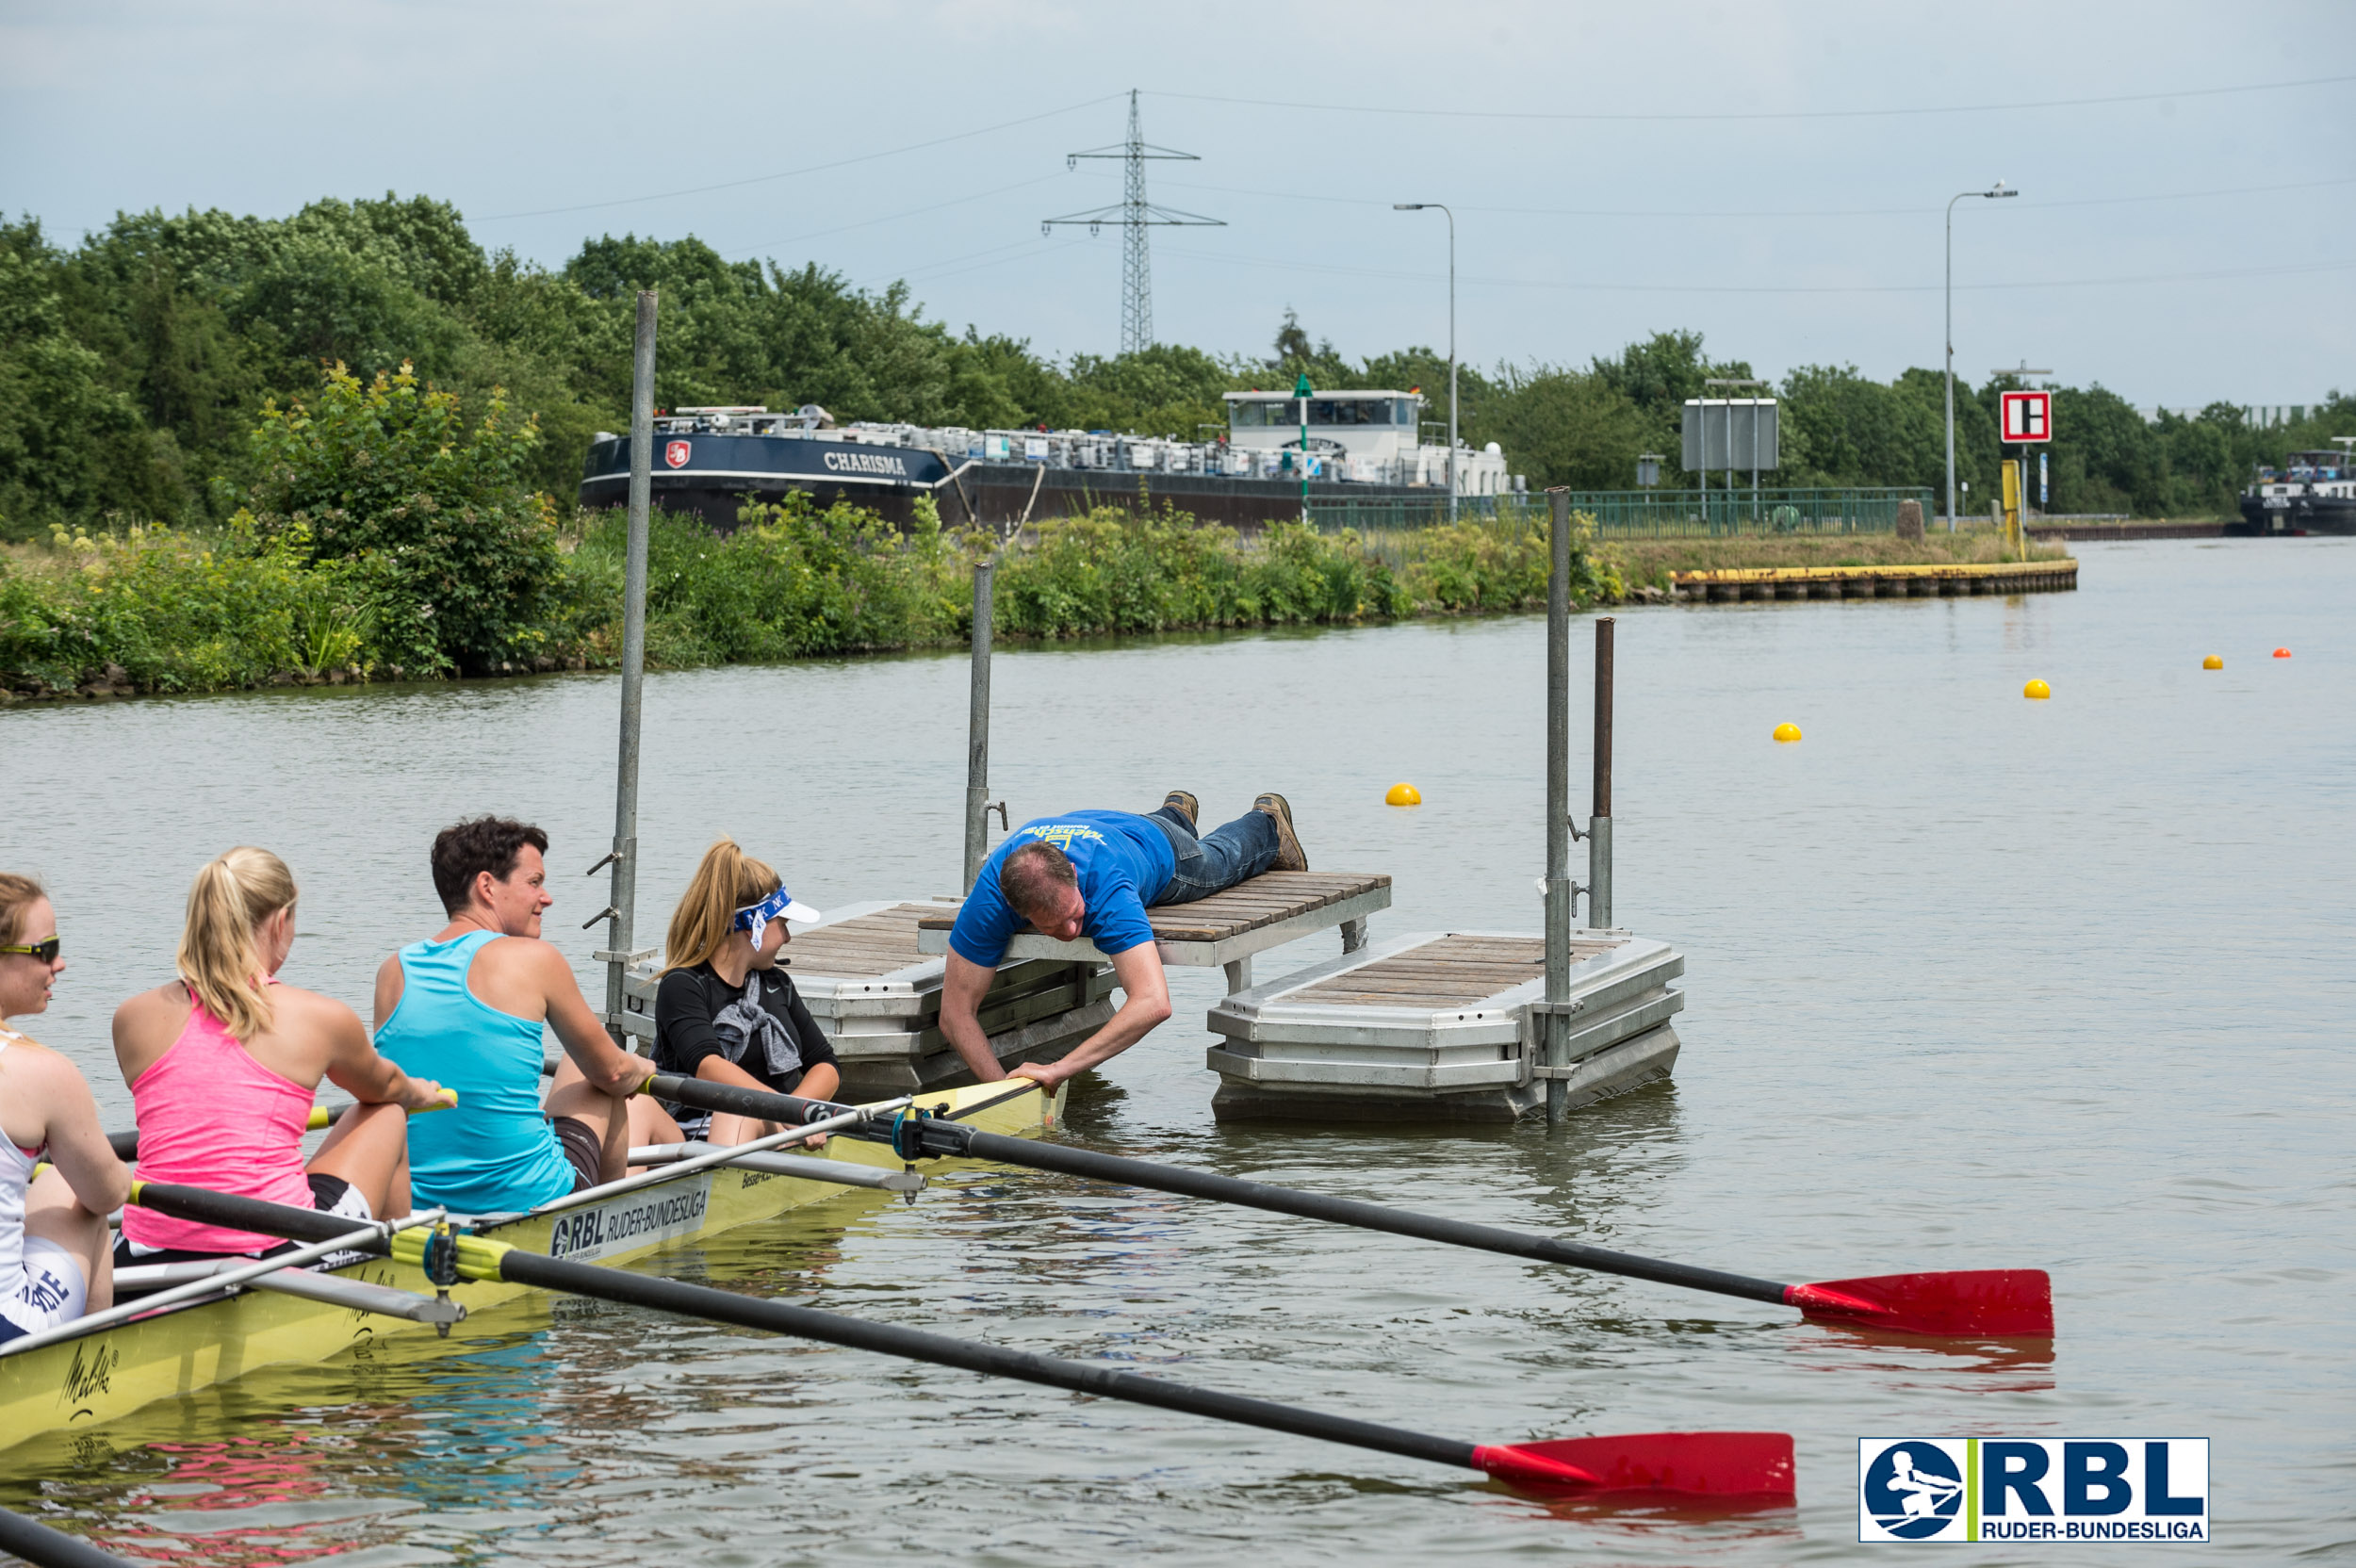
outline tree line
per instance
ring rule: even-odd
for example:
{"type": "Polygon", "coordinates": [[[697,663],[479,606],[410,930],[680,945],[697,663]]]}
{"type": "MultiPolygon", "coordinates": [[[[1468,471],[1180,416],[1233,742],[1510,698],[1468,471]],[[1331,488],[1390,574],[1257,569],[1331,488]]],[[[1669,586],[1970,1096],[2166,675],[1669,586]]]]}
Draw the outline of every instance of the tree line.
{"type": "MultiPolygon", "coordinates": [[[[839,417],[1009,429],[1042,424],[1197,438],[1223,418],[1221,393],[1257,386],[1420,387],[1432,419],[1446,419],[1446,359],[1422,346],[1351,360],[1287,317],[1265,356],[1162,345],[1134,354],[1049,359],[1021,338],[928,320],[906,285],[867,291],[817,266],[726,260],[701,240],[598,237],[556,270],[482,247],[449,203],[390,195],[379,200],[322,200],[284,220],[205,212],[124,214],[72,247],[54,242],[36,219],[0,221],[0,540],[113,524],[223,525],[271,482],[266,410],[294,411],[337,365],[368,383],[410,365],[417,381],[455,400],[453,417],[480,419],[496,402],[518,438],[503,457],[529,486],[568,505],[593,433],[627,427],[634,291],[662,290],[660,404],[819,402],[839,417]]],[[[1692,483],[1677,467],[1680,408],[1709,376],[1751,376],[1748,361],[1710,356],[1699,334],[1667,331],[1588,364],[1460,367],[1461,433],[1475,446],[1495,440],[1533,487],[1628,488],[1639,452],[1663,453],[1665,484],[1692,483]]],[[[2356,399],[2339,393],[2299,426],[2257,430],[2226,404],[2147,423],[2121,397],[2098,385],[2058,391],[2051,511],[2179,514],[2226,511],[2254,465],[2356,430],[2356,399]]],[[[1850,367],[1804,366],[1784,375],[1785,484],[1941,485],[1944,447],[1939,374],[1918,368],[1879,383],[1850,367]]],[[[1957,471],[1983,497],[1995,480],[1997,381],[1957,387],[1957,471]]]]}

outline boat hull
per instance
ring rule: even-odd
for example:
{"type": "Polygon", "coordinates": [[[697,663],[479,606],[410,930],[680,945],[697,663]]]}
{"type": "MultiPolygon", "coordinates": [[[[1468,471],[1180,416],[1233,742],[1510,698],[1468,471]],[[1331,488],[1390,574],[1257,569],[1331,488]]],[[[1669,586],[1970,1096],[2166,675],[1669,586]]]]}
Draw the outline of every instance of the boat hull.
{"type": "Polygon", "coordinates": [[[2356,535],[2356,500],[2334,496],[2284,498],[2242,497],[2240,503],[2240,521],[2227,523],[2222,531],[2227,537],[2320,535],[2356,535]],[[2289,505],[2268,508],[2263,504],[2266,499],[2288,500],[2289,505]]]}
{"type": "MultiPolygon", "coordinates": [[[[223,1383],[268,1365],[322,1363],[341,1354],[368,1358],[391,1338],[434,1335],[430,1326],[274,1293],[252,1291],[210,1299],[0,1359],[0,1452],[41,1434],[96,1427],[154,1403],[223,1383]]],[[[877,1200],[871,1190],[720,1166],[637,1189],[592,1205],[479,1227],[479,1234],[572,1261],[618,1264],[823,1201],[857,1196],[877,1200]]],[[[1036,1092],[1007,1097],[1005,1086],[994,1084],[928,1092],[924,1098],[980,1129],[1033,1135],[1053,1125],[1060,1108],[1036,1092]]],[[[371,1259],[333,1271],[337,1276],[425,1296],[434,1289],[419,1269],[384,1259],[371,1259]]],[[[528,1287],[490,1281],[462,1282],[450,1293],[471,1315],[536,1292],[528,1287]]],[[[822,1152],[833,1161],[895,1170],[903,1165],[886,1145],[836,1136],[822,1152]]],[[[958,1162],[926,1162],[926,1169],[958,1162]]]]}
{"type": "MultiPolygon", "coordinates": [[[[1114,506],[1131,510],[1176,509],[1206,523],[1251,529],[1301,516],[1302,491],[1300,481],[1117,467],[1055,466],[960,457],[955,463],[929,449],[806,438],[701,433],[659,438],[649,483],[653,507],[698,516],[721,535],[735,531],[745,503],[777,504],[794,492],[806,493],[821,508],[841,499],[874,510],[894,524],[911,521],[917,498],[930,496],[944,522],[1003,529],[1114,506]]],[[[583,508],[605,509],[626,504],[630,464],[629,438],[614,437],[592,445],[577,498],[583,508]]],[[[1317,478],[1308,487],[1314,503],[1445,505],[1445,489],[1317,478]]]]}

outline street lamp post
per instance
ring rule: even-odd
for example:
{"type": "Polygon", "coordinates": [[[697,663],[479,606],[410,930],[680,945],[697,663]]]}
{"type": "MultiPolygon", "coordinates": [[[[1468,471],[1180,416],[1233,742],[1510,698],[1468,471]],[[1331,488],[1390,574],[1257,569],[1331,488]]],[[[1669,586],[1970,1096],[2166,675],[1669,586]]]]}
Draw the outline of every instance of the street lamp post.
{"type": "Polygon", "coordinates": [[[1301,496],[1301,522],[1305,525],[1312,521],[1309,493],[1309,410],[1314,389],[1304,370],[1297,378],[1295,396],[1301,415],[1299,461],[1301,496]]]}
{"type": "Polygon", "coordinates": [[[1456,258],[1452,211],[1445,204],[1419,203],[1415,204],[1394,204],[1394,210],[1412,211],[1436,208],[1448,216],[1449,241],[1448,344],[1449,387],[1449,415],[1448,457],[1448,517],[1451,524],[1456,521],[1458,507],[1457,449],[1458,445],[1458,414],[1455,309],[1456,258]]]}
{"type": "Polygon", "coordinates": [[[1955,204],[1968,197],[1993,199],[2017,197],[2018,189],[2008,188],[2000,178],[1989,189],[1962,192],[1953,197],[1946,206],[1945,356],[1946,517],[1949,531],[1954,532],[1956,525],[1955,511],[1955,438],[1952,322],[1952,253],[1953,211],[1955,204]]]}

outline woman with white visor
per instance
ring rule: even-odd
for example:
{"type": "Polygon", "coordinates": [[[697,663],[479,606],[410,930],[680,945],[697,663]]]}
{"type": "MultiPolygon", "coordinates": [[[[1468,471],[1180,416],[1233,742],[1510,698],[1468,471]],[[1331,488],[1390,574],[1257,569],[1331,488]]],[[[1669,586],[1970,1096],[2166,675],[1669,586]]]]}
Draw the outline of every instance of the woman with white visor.
{"type": "MultiPolygon", "coordinates": [[[[664,1073],[820,1100],[833,1099],[842,1082],[835,1054],[782,967],[782,952],[791,939],[788,923],[814,923],[820,914],[792,899],[776,870],[745,854],[732,839],[722,838],[708,848],[671,919],[656,1003],[655,1064],[664,1073]]],[[[677,1117],[685,1136],[731,1146],[781,1130],[778,1124],[728,1113],[709,1116],[682,1107],[677,1117]]]]}

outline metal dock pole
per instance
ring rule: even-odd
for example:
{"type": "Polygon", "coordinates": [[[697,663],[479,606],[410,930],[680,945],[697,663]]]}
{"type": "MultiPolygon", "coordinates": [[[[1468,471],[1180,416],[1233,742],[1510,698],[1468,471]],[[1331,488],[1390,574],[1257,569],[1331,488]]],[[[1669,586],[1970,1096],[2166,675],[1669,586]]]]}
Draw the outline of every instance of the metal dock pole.
{"type": "Polygon", "coordinates": [[[991,658],[993,563],[986,561],[974,564],[973,578],[973,596],[968,767],[962,892],[970,893],[988,852],[987,833],[990,665],[991,658]]]}
{"type": "Polygon", "coordinates": [[[628,1051],[630,1042],[623,1028],[626,972],[638,955],[633,953],[637,818],[647,577],[657,294],[649,289],[637,295],[627,531],[621,712],[614,836],[606,862],[611,864],[610,904],[602,918],[610,920],[608,948],[594,955],[608,965],[605,1024],[617,1044],[628,1051]]]}
{"type": "Polygon", "coordinates": [[[1612,806],[1611,793],[1612,764],[1614,617],[1605,616],[1595,622],[1593,767],[1593,808],[1588,832],[1590,860],[1588,896],[1590,927],[1608,928],[1612,924],[1612,806]]]}
{"type": "Polygon", "coordinates": [[[1560,1075],[1567,1066],[1570,932],[1574,923],[1575,886],[1568,876],[1571,824],[1568,795],[1568,683],[1567,632],[1569,609],[1570,530],[1567,492],[1558,486],[1549,491],[1552,516],[1551,555],[1547,607],[1546,776],[1546,878],[1545,886],[1545,1001],[1540,1010],[1542,1064],[1546,1068],[1546,1112],[1549,1128],[1562,1126],[1567,1112],[1567,1082],[1560,1075]]]}

